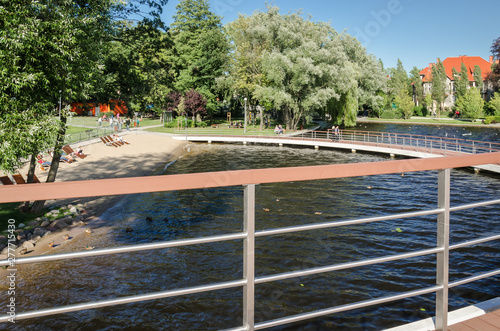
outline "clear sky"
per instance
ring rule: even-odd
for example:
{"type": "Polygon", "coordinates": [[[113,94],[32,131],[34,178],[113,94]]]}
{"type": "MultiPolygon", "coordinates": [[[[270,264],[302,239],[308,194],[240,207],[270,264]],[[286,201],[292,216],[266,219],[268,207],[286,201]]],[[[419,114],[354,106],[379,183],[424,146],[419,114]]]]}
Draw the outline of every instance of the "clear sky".
{"type": "MultiPolygon", "coordinates": [[[[500,37],[500,20],[498,16],[500,0],[329,0],[276,0],[272,2],[280,8],[282,14],[301,9],[304,13],[312,15],[312,20],[328,22],[339,32],[345,30],[350,34],[358,38],[367,49],[367,51],[383,61],[385,67],[395,67],[399,57],[407,71],[415,66],[422,70],[439,57],[443,60],[448,57],[464,55],[481,57],[488,61],[493,40],[500,37]]],[[[212,11],[223,18],[224,24],[237,18],[239,13],[250,15],[257,10],[265,10],[265,0],[210,0],[212,11]]],[[[163,20],[170,25],[179,0],[170,0],[164,8],[163,20]]]]}

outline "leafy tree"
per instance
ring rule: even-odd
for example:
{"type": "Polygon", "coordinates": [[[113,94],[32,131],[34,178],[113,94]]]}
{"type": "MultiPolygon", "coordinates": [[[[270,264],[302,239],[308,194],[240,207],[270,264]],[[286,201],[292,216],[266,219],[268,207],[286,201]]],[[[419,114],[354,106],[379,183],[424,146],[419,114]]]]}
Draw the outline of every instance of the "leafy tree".
{"type": "MultiPolygon", "coordinates": [[[[167,111],[172,112],[176,111],[180,102],[183,97],[181,93],[176,91],[171,91],[166,97],[166,99],[167,111]]],[[[181,115],[180,112],[179,115],[181,115]]]]}
{"type": "Polygon", "coordinates": [[[200,92],[207,99],[207,108],[212,115],[217,109],[217,94],[215,79],[228,70],[228,55],[230,48],[227,38],[222,29],[221,18],[210,11],[208,0],[181,0],[177,6],[171,30],[174,43],[174,50],[171,57],[176,75],[174,88],[182,92],[194,89],[200,92]]]}
{"type": "Polygon", "coordinates": [[[409,90],[410,85],[407,73],[400,59],[398,59],[396,68],[389,68],[388,71],[390,78],[388,82],[389,92],[394,96],[399,95],[401,90],[409,90]]]}
{"type": "Polygon", "coordinates": [[[433,101],[432,97],[430,93],[429,93],[425,96],[424,101],[424,103],[426,107],[429,111],[433,109],[433,101]]]}
{"type": "MultiPolygon", "coordinates": [[[[115,23],[112,16],[125,10],[124,3],[107,0],[83,1],[72,2],[36,1],[31,2],[15,0],[3,3],[0,9],[1,22],[0,75],[2,89],[0,105],[1,113],[0,127],[6,148],[2,148],[0,159],[4,160],[3,153],[9,156],[1,164],[2,168],[11,172],[18,163],[15,158],[26,157],[30,152],[31,160],[28,181],[32,180],[36,162],[36,156],[50,142],[54,148],[54,155],[48,175],[47,182],[55,181],[59,164],[60,151],[63,144],[66,130],[66,111],[61,111],[61,120],[51,125],[50,117],[60,96],[63,101],[86,99],[98,83],[102,75],[104,44],[113,34],[115,23]],[[16,145],[15,131],[12,127],[23,127],[27,129],[25,136],[29,135],[26,145],[16,145]],[[40,134],[37,130],[47,130],[40,134]]],[[[45,201],[38,201],[31,207],[34,212],[42,209],[45,201]]],[[[141,0],[134,3],[145,2],[141,0]]]]}
{"type": "Polygon", "coordinates": [[[454,68],[453,67],[453,72],[455,83],[456,95],[457,99],[465,95],[469,87],[469,79],[467,69],[464,63],[462,61],[461,66],[460,73],[457,73],[456,69],[454,68]]]}
{"type": "Polygon", "coordinates": [[[207,114],[206,109],[207,101],[202,94],[194,90],[190,90],[186,92],[184,99],[185,109],[187,112],[192,114],[193,118],[198,115],[203,116],[207,114]]]}
{"type": "Polygon", "coordinates": [[[499,92],[495,92],[493,97],[491,99],[488,104],[489,108],[493,110],[493,114],[496,116],[500,116],[500,94],[499,92]]]}
{"type": "Polygon", "coordinates": [[[483,109],[484,105],[484,101],[479,90],[479,89],[472,87],[467,90],[466,94],[458,99],[456,105],[457,110],[466,118],[470,118],[473,123],[474,121],[481,116],[483,109]]]}
{"type": "MultiPolygon", "coordinates": [[[[234,51],[229,75],[218,78],[218,85],[221,91],[225,92],[225,98],[228,98],[227,93],[241,95],[247,97],[250,105],[253,106],[266,101],[256,99],[255,91],[258,86],[267,86],[267,81],[262,69],[262,60],[263,52],[271,50],[270,40],[262,27],[266,25],[266,13],[260,12],[256,12],[251,16],[241,15],[234,21],[229,23],[225,26],[225,30],[233,44],[234,51]]],[[[263,108],[260,108],[260,129],[263,129],[263,108]]]]}
{"type": "MultiPolygon", "coordinates": [[[[444,107],[444,103],[446,96],[445,90],[446,76],[445,69],[443,64],[439,59],[437,64],[433,66],[431,70],[432,78],[432,84],[431,93],[433,100],[437,103],[440,110],[442,111],[444,107]]],[[[439,111],[438,116],[439,118],[439,111]]]]}
{"type": "Polygon", "coordinates": [[[483,91],[484,85],[484,81],[483,81],[481,68],[477,65],[475,65],[473,73],[474,78],[476,85],[476,87],[480,90],[478,91],[483,91]]]}
{"type": "Polygon", "coordinates": [[[422,80],[420,76],[420,72],[421,70],[414,66],[410,72],[410,76],[409,78],[411,82],[412,90],[412,95],[415,94],[415,102],[417,105],[422,103],[423,101],[423,87],[422,80]]]}
{"type": "MultiPolygon", "coordinates": [[[[488,76],[488,81],[493,85],[493,89],[495,90],[499,90],[500,88],[500,65],[496,62],[495,61],[492,65],[490,74],[488,76]]],[[[497,61],[500,59],[500,37],[493,41],[491,48],[491,51],[497,61]]]]}
{"type": "Polygon", "coordinates": [[[414,103],[413,104],[413,99],[409,94],[407,90],[404,89],[403,88],[395,98],[395,103],[397,106],[401,111],[404,119],[410,119],[413,113],[414,103]]]}

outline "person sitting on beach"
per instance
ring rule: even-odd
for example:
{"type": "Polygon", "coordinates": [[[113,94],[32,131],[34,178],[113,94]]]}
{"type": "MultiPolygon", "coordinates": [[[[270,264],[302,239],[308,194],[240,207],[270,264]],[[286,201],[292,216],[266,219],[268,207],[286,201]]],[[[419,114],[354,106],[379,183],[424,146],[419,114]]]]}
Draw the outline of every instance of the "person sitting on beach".
{"type": "Polygon", "coordinates": [[[82,155],[81,156],[85,155],[83,152],[82,148],[80,147],[82,146],[79,146],[76,151],[77,156],[78,155],[82,155]]]}
{"type": "Polygon", "coordinates": [[[128,143],[123,137],[124,136],[119,136],[118,139],[119,142],[125,143],[129,144],[128,143]]]}
{"type": "MultiPolygon", "coordinates": [[[[66,163],[71,163],[75,161],[73,157],[69,155],[62,151],[61,153],[60,160],[66,163]]],[[[53,151],[49,151],[49,154],[53,159],[54,155],[53,151]]]]}
{"type": "Polygon", "coordinates": [[[37,157],[37,161],[40,165],[40,168],[44,171],[46,171],[51,166],[51,162],[47,161],[45,161],[41,155],[38,155],[37,157]]]}

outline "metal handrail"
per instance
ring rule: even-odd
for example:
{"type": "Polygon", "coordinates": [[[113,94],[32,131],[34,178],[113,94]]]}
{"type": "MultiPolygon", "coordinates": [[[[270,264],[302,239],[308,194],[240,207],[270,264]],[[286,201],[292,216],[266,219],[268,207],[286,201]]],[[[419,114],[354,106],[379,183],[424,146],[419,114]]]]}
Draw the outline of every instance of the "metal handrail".
{"type": "MultiPolygon", "coordinates": [[[[476,275],[450,283],[448,279],[448,258],[450,250],[500,239],[500,234],[449,246],[449,212],[500,203],[499,199],[450,208],[450,168],[500,162],[500,152],[485,154],[411,160],[400,160],[371,163],[345,164],[291,168],[247,170],[210,173],[177,175],[70,182],[48,183],[29,185],[0,186],[0,202],[30,200],[33,194],[37,199],[74,198],[72,191],[76,191],[79,197],[164,191],[244,185],[243,232],[209,237],[203,237],[157,243],[116,247],[90,251],[17,258],[16,264],[21,264],[104,255],[232,240],[243,240],[243,278],[226,282],[98,301],[18,313],[15,319],[25,319],[123,304],[238,287],[244,288],[243,312],[243,326],[233,330],[255,330],[286,324],[335,313],[436,292],[436,330],[445,330],[447,325],[448,305],[448,288],[499,274],[500,269],[476,275]],[[406,172],[429,170],[438,170],[438,207],[434,209],[369,218],[288,227],[255,231],[255,185],[261,183],[287,182],[302,180],[312,180],[398,173],[402,168],[406,172]],[[437,230],[438,244],[434,248],[371,259],[259,277],[255,277],[255,238],[280,234],[387,220],[420,216],[437,215],[437,230]],[[255,285],[278,280],[404,259],[436,253],[437,285],[432,287],[315,311],[259,323],[254,322],[255,304],[254,291],[255,285]]],[[[0,322],[8,321],[9,315],[0,316],[0,322]]],[[[8,265],[10,261],[1,259],[0,266],[8,265]]]]}

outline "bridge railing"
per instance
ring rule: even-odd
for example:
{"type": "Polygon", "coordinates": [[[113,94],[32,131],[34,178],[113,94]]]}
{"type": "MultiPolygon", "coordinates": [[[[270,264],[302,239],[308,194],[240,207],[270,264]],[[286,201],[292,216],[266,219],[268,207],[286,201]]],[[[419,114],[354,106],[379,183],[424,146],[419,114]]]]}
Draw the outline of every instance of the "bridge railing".
{"type": "Polygon", "coordinates": [[[500,143],[454,138],[408,134],[351,130],[341,130],[337,135],[332,130],[324,131],[287,131],[283,134],[276,134],[272,131],[248,131],[245,134],[243,129],[211,128],[205,129],[196,129],[174,130],[174,134],[181,136],[216,136],[245,137],[249,138],[274,139],[286,139],[320,141],[331,141],[341,143],[348,143],[393,148],[446,155],[488,153],[500,151],[500,143]]]}
{"type": "MultiPolygon", "coordinates": [[[[16,319],[20,320],[158,299],[239,287],[243,289],[243,323],[231,330],[257,330],[291,323],[431,293],[436,293],[436,330],[446,330],[448,323],[448,290],[453,287],[500,274],[500,269],[477,274],[453,282],[449,282],[449,255],[451,250],[473,245],[478,245],[500,239],[500,232],[481,238],[472,238],[468,241],[450,246],[450,213],[485,206],[500,204],[500,198],[479,202],[450,207],[450,169],[500,162],[500,152],[472,155],[362,163],[271,169],[264,169],[158,176],[20,185],[0,186],[0,203],[34,200],[42,200],[129,194],[235,186],[242,186],[244,191],[243,200],[244,208],[242,217],[243,231],[214,236],[209,236],[155,243],[123,246],[95,250],[17,258],[13,260],[0,260],[0,266],[17,265],[115,254],[227,241],[241,240],[243,248],[243,273],[241,278],[224,282],[116,298],[16,313],[16,319]],[[318,223],[255,231],[255,186],[259,184],[365,176],[429,170],[438,170],[437,206],[432,209],[352,220],[318,223]],[[255,273],[256,247],[256,238],[262,237],[390,220],[411,218],[425,215],[436,215],[437,242],[429,249],[413,251],[364,260],[355,261],[256,277],[255,273]],[[436,285],[394,295],[302,313],[273,320],[255,323],[255,288],[261,284],[287,279],[312,275],[428,255],[436,255],[436,285]]],[[[8,322],[10,315],[2,315],[0,322],[8,322]]]]}

